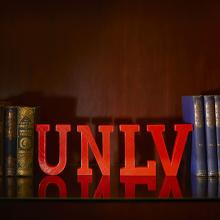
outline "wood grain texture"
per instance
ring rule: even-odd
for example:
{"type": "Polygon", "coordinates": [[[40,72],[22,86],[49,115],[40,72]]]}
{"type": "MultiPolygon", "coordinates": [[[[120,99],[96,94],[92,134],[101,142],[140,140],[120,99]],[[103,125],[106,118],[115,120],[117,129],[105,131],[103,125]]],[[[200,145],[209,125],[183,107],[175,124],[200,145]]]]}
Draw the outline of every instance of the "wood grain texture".
{"type": "MultiPolygon", "coordinates": [[[[0,4],[0,99],[9,99],[16,103],[40,105],[42,121],[52,123],[83,123],[92,122],[95,131],[99,123],[124,123],[136,121],[142,125],[141,134],[137,140],[139,154],[137,158],[138,164],[146,164],[146,157],[152,158],[145,146],[150,146],[153,150],[153,143],[148,134],[144,135],[144,127],[147,121],[156,122],[177,122],[181,117],[181,95],[208,93],[219,93],[220,89],[220,5],[219,1],[177,0],[156,1],[140,0],[119,0],[105,1],[99,0],[47,1],[43,0],[33,1],[21,0],[19,1],[8,1],[0,4]]],[[[62,219],[64,215],[72,219],[76,216],[94,218],[100,217],[107,218],[133,219],[147,217],[157,219],[162,217],[184,219],[191,217],[204,218],[218,216],[219,204],[215,203],[159,202],[138,203],[132,202],[85,203],[51,202],[39,202],[3,201],[2,211],[9,217],[33,218],[33,210],[39,210],[34,214],[34,219],[45,218],[62,219]]],[[[74,136],[69,139],[72,148],[68,148],[69,162],[79,162],[79,155],[80,139],[74,130],[74,136]]],[[[120,148],[112,148],[115,160],[123,161],[123,137],[117,132],[113,133],[119,141],[120,148]],[[117,153],[118,149],[122,149],[122,153],[117,153]]],[[[54,153],[49,156],[48,161],[55,163],[58,154],[54,153]]],[[[49,147],[49,152],[58,152],[58,144],[49,147]]],[[[58,137],[50,133],[49,140],[58,143],[58,137]]],[[[117,145],[118,141],[113,140],[112,144],[117,145]]]]}
{"type": "Polygon", "coordinates": [[[65,100],[69,99],[67,107],[74,108],[74,114],[78,117],[128,117],[133,120],[141,117],[154,118],[173,118],[181,116],[181,95],[197,94],[220,89],[219,59],[220,19],[219,8],[220,4],[196,1],[169,1],[165,3],[157,1],[153,3],[149,1],[97,1],[76,1],[59,3],[55,2],[46,4],[42,1],[30,3],[24,0],[22,5],[17,2],[3,5],[0,17],[0,73],[1,77],[0,86],[0,98],[17,100],[29,103],[38,101],[41,105],[42,97],[49,96],[54,98],[58,97],[60,117],[65,111],[65,100]],[[67,99],[59,99],[60,96],[67,99]]]}

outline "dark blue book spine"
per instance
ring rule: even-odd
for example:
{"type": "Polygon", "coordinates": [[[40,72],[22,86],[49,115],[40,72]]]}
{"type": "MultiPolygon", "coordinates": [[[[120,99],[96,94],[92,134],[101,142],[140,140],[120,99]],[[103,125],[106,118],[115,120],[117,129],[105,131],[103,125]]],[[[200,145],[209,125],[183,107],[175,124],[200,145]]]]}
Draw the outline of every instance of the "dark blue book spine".
{"type": "Polygon", "coordinates": [[[13,106],[9,106],[5,108],[5,136],[4,140],[5,154],[5,174],[8,176],[12,176],[16,174],[16,161],[17,141],[17,107],[13,106]]]}
{"type": "Polygon", "coordinates": [[[191,144],[191,174],[198,176],[207,176],[207,165],[206,154],[205,137],[204,116],[203,101],[203,97],[201,96],[183,96],[182,99],[182,111],[183,119],[184,123],[189,123],[193,124],[193,128],[191,144]]]}
{"type": "Polygon", "coordinates": [[[216,136],[217,146],[217,150],[218,166],[218,174],[220,177],[220,95],[216,95],[214,98],[215,100],[215,111],[216,127],[216,136]]]}
{"type": "Polygon", "coordinates": [[[207,162],[208,176],[217,176],[218,174],[218,170],[217,151],[216,135],[215,114],[215,105],[214,96],[204,96],[204,102],[205,122],[206,139],[207,157],[207,162]]]}

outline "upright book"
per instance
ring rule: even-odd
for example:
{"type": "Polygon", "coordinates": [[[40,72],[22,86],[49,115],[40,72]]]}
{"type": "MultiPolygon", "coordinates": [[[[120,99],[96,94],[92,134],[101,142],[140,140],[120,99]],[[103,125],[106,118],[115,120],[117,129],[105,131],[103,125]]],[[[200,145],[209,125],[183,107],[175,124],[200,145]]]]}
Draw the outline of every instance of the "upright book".
{"type": "Polygon", "coordinates": [[[5,109],[5,134],[4,142],[5,156],[5,172],[6,176],[14,176],[16,173],[16,161],[17,141],[17,107],[15,106],[6,106],[5,109]]]}
{"type": "Polygon", "coordinates": [[[34,126],[36,115],[36,107],[18,107],[17,112],[17,175],[20,176],[32,176],[33,174],[33,163],[34,143],[34,126]]]}
{"type": "Polygon", "coordinates": [[[216,135],[215,120],[215,105],[214,96],[209,95],[205,95],[207,96],[204,96],[204,103],[205,123],[206,142],[207,154],[207,162],[208,176],[212,177],[213,176],[217,176],[218,174],[218,170],[217,151],[216,135]]]}
{"type": "Polygon", "coordinates": [[[218,174],[220,177],[220,95],[216,95],[214,96],[215,102],[215,117],[216,121],[215,119],[216,129],[216,137],[217,147],[217,151],[218,167],[218,174]]]}
{"type": "Polygon", "coordinates": [[[206,176],[207,174],[206,152],[205,137],[204,119],[203,98],[202,96],[183,96],[182,99],[182,110],[183,120],[185,123],[189,123],[193,124],[192,140],[191,147],[191,173],[192,175],[201,176],[206,176]]]}

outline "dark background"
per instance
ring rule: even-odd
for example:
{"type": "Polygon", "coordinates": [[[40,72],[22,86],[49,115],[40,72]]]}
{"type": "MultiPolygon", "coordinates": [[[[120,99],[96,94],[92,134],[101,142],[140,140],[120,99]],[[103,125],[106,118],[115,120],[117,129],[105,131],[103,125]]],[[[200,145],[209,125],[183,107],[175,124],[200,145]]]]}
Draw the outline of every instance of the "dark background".
{"type": "MultiPolygon", "coordinates": [[[[86,0],[76,1],[9,1],[0,3],[0,99],[9,100],[15,104],[39,105],[41,110],[41,123],[71,123],[75,132],[75,125],[81,123],[91,123],[95,130],[96,124],[109,123],[113,124],[126,123],[139,123],[144,126],[148,123],[166,123],[170,125],[175,122],[181,122],[181,96],[186,95],[212,93],[218,93],[220,89],[220,67],[219,63],[220,55],[220,3],[212,1],[139,1],[116,1],[86,0]]],[[[24,213],[28,213],[27,217],[34,215],[38,217],[41,213],[49,218],[58,217],[76,218],[75,214],[88,215],[88,217],[128,217],[137,218],[142,216],[146,218],[162,216],[185,217],[192,214],[207,217],[215,216],[220,209],[210,213],[211,209],[215,209],[219,203],[154,202],[137,203],[133,202],[78,203],[52,202],[15,202],[1,202],[2,211],[12,217],[23,217],[24,213]]],[[[76,146],[76,152],[69,154],[69,161],[79,162],[79,146],[76,137],[74,142],[69,141],[76,146]]],[[[114,143],[112,150],[114,163],[122,162],[120,158],[123,154],[117,152],[118,138],[114,143]]],[[[55,163],[57,158],[56,153],[50,155],[49,160],[55,163]]],[[[145,162],[147,158],[141,158],[140,154],[137,158],[139,163],[145,162]]],[[[140,152],[144,150],[143,146],[149,139],[140,143],[140,152]]],[[[52,152],[50,145],[48,150],[52,152]]],[[[152,148],[148,153],[153,152],[152,148]]]]}

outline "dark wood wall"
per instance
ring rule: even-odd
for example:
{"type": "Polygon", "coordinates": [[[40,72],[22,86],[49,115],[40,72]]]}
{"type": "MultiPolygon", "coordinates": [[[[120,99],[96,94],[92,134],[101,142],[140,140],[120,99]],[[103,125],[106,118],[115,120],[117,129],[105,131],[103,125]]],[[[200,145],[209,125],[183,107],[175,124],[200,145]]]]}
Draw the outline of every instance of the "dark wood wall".
{"type": "MultiPolygon", "coordinates": [[[[155,122],[178,121],[181,117],[181,96],[184,95],[220,92],[220,5],[219,1],[155,0],[105,0],[96,0],[48,1],[44,0],[32,1],[23,0],[0,2],[0,99],[9,99],[14,103],[40,105],[42,121],[56,123],[87,122],[100,123],[113,121],[117,123],[136,121],[146,124],[147,120],[155,122]]],[[[64,202],[24,202],[18,201],[10,202],[2,201],[2,214],[15,218],[33,218],[38,219],[42,217],[56,219],[82,217],[109,219],[113,216],[122,219],[133,219],[146,217],[153,218],[161,217],[184,219],[196,217],[215,217],[218,213],[218,204],[208,203],[166,202],[141,203],[129,202],[86,203],[64,202]]],[[[142,154],[144,148],[138,150],[138,162],[146,165],[146,154],[142,154]]],[[[71,163],[80,159],[79,154],[68,153],[71,163]]],[[[123,154],[117,154],[117,147],[113,147],[114,159],[119,156],[123,162],[123,154]]],[[[140,145],[146,146],[146,138],[143,134],[138,141],[140,145]]],[[[58,142],[49,150],[56,155],[58,142]]],[[[80,145],[75,143],[68,151],[75,151],[76,144],[79,150],[80,145]]],[[[58,158],[52,154],[48,154],[51,161],[58,158]]],[[[72,170],[68,175],[72,178],[72,170]]]]}
{"type": "Polygon", "coordinates": [[[73,117],[94,117],[129,118],[133,120],[140,118],[160,119],[165,118],[181,118],[181,96],[220,90],[220,67],[219,63],[220,55],[220,21],[219,4],[211,2],[193,1],[101,1],[84,1],[38,1],[34,2],[24,1],[19,1],[2,5],[0,16],[0,99],[10,99],[18,103],[37,104],[42,106],[43,118],[49,120],[69,122],[73,117]]]}

